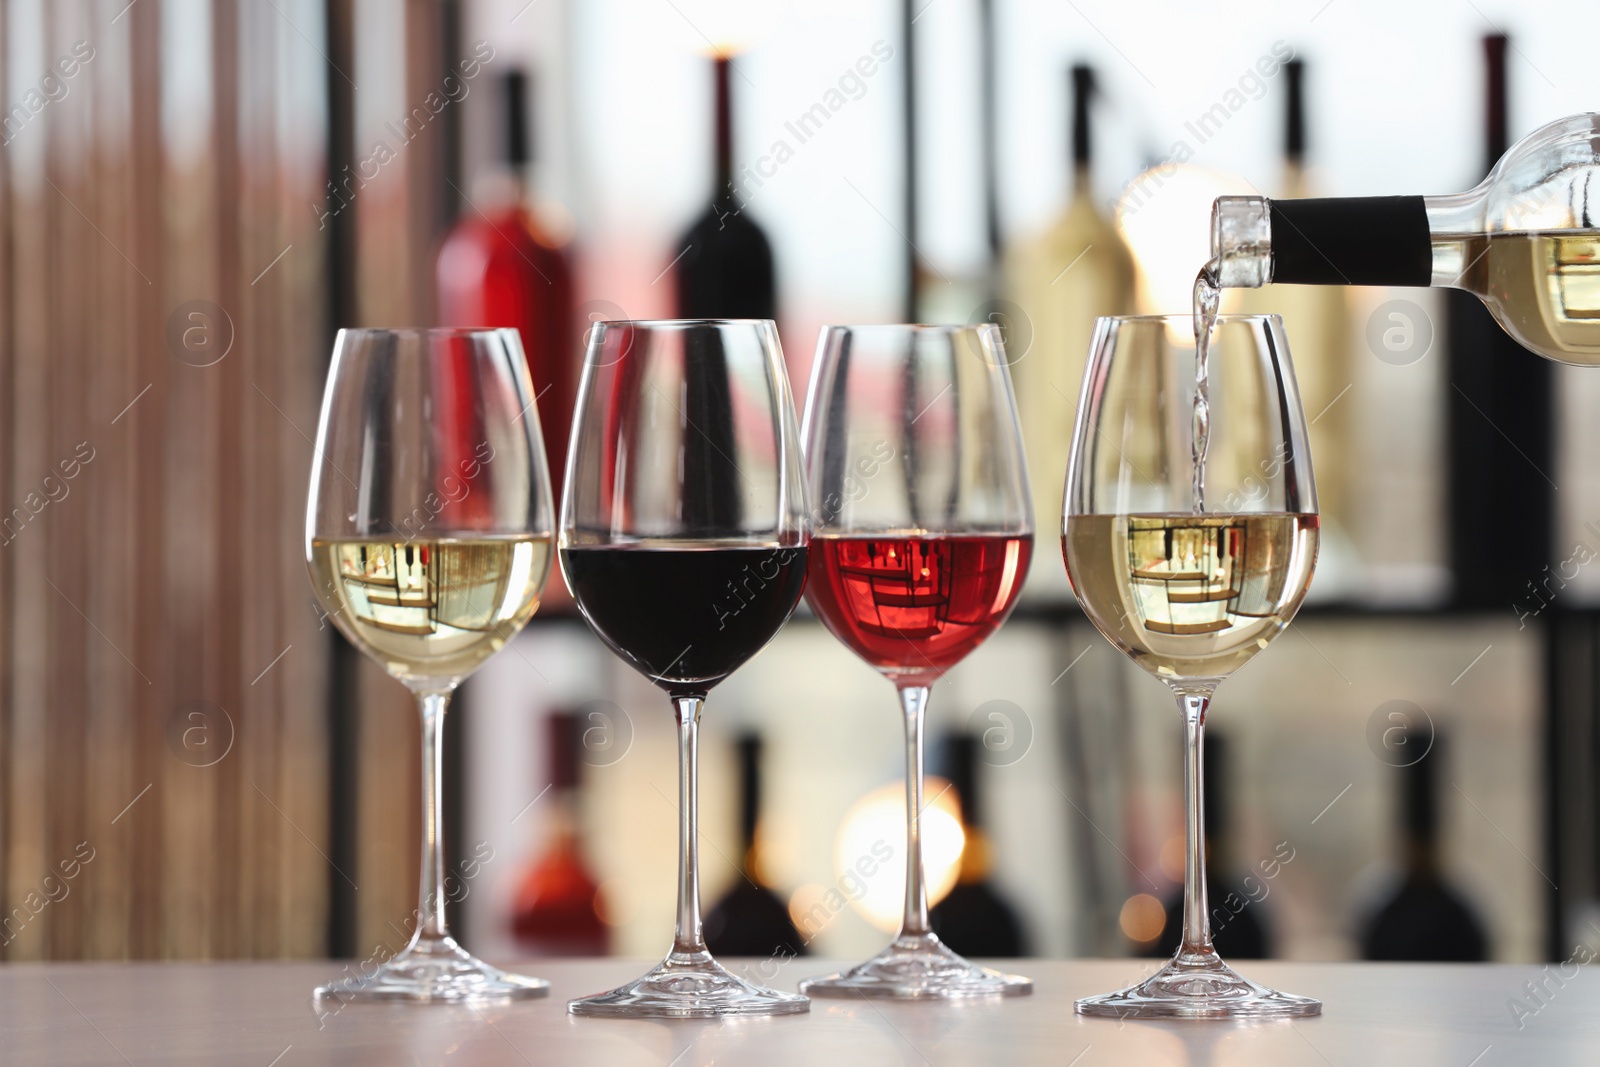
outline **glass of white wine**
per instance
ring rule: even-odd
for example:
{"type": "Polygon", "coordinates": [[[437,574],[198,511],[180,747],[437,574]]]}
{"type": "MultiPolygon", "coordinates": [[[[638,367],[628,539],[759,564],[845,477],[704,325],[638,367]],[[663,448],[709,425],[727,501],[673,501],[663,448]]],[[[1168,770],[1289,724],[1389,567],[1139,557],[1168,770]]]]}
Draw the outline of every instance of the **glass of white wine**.
{"type": "Polygon", "coordinates": [[[519,632],[535,612],[551,564],[554,527],[550,483],[531,380],[516,330],[348,329],[338,333],[323,400],[307,504],[306,553],[316,594],[343,635],[414,693],[422,716],[423,842],[420,894],[413,936],[405,949],[373,971],[317,989],[318,999],[446,1001],[531,997],[548,994],[548,982],[491,968],[462,949],[446,930],[441,830],[441,730],[453,689],[519,632]]]}
{"type": "Polygon", "coordinates": [[[1186,855],[1182,938],[1176,956],[1153,976],[1127,989],[1077,1001],[1079,1014],[1125,1018],[1267,1018],[1318,1015],[1320,1001],[1267,989],[1233,972],[1212,947],[1208,918],[1201,774],[1203,724],[1216,687],[1287,627],[1309,587],[1318,549],[1317,505],[1305,424],[1282,324],[1277,316],[1219,316],[1212,331],[1204,374],[1197,375],[1195,320],[1186,315],[1100,318],[1096,326],[1080,399],[1064,503],[1064,554],[1073,588],[1087,615],[1114,646],[1172,689],[1185,726],[1186,855]]]}

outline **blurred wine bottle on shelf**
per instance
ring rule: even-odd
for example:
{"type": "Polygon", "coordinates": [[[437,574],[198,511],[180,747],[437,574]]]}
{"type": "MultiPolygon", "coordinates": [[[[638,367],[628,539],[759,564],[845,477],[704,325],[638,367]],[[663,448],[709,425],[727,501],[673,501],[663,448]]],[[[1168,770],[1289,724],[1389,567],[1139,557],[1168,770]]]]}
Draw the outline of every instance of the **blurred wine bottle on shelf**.
{"type": "MultiPolygon", "coordinates": [[[[1360,560],[1354,544],[1358,526],[1350,474],[1354,447],[1353,432],[1358,400],[1354,393],[1350,299],[1345,287],[1277,284],[1241,292],[1239,311],[1246,314],[1277,313],[1283,318],[1309,429],[1321,522],[1316,581],[1309,597],[1334,600],[1349,594],[1360,579],[1360,560]]],[[[1284,160],[1280,194],[1284,199],[1316,196],[1308,178],[1306,158],[1308,140],[1304,61],[1295,58],[1283,64],[1286,88],[1284,160]]]]}
{"type": "Polygon", "coordinates": [[[1017,957],[1027,955],[1026,940],[1018,913],[991,884],[992,857],[990,840],[984,829],[984,814],[977,779],[977,737],[962,732],[948,737],[942,743],[940,765],[958,799],[965,839],[956,886],[930,912],[930,925],[941,940],[959,955],[975,958],[1017,957]]]}
{"type": "Polygon", "coordinates": [[[737,740],[740,777],[741,876],[704,918],[703,931],[707,946],[715,956],[785,957],[806,954],[808,948],[796,928],[783,901],[767,886],[761,857],[760,832],[762,740],[756,734],[745,734],[737,740]]]}
{"type": "Polygon", "coordinates": [[[576,713],[560,711],[546,716],[546,751],[550,793],[540,804],[548,830],[542,850],[520,880],[513,903],[512,928],[518,943],[532,954],[543,956],[605,956],[609,946],[609,929],[602,917],[600,889],[584,858],[577,806],[581,720],[576,713]]]}
{"type": "MultiPolygon", "coordinates": [[[[1448,364],[1447,437],[1449,452],[1449,544],[1455,604],[1464,608],[1500,608],[1529,599],[1528,583],[1538,578],[1549,562],[1553,536],[1553,488],[1546,476],[1553,471],[1553,366],[1525,350],[1503,330],[1479,298],[1466,290],[1446,291],[1448,364]]],[[[1508,38],[1492,34],[1482,39],[1486,64],[1485,171],[1492,169],[1508,149],[1506,59],[1508,38]]]]}
{"type": "MultiPolygon", "coordinates": [[[[436,268],[440,325],[460,327],[515,327],[519,332],[533,382],[555,500],[560,502],[571,416],[582,358],[575,332],[572,282],[568,253],[556,226],[541,219],[533,177],[535,137],[531,79],[524,71],[512,70],[500,76],[503,161],[473,183],[472,197],[440,248],[436,268]]],[[[564,596],[564,586],[553,582],[549,592],[564,596]]]]}
{"type": "MultiPolygon", "coordinates": [[[[1043,530],[1059,523],[1076,406],[1095,318],[1133,312],[1135,276],[1132,255],[1113,223],[1097,208],[1092,187],[1091,101],[1096,92],[1092,68],[1076,64],[1069,73],[1071,178],[1067,203],[1055,221],[1041,235],[1015,246],[1005,259],[1006,288],[1025,321],[1013,324],[1008,331],[1008,353],[1028,460],[1036,520],[1043,530]],[[1024,350],[1021,335],[1031,337],[1024,350]]],[[[1071,590],[1062,567],[1035,567],[1029,574],[1025,596],[1069,599],[1071,590]]]]}
{"type": "Polygon", "coordinates": [[[682,236],[674,249],[677,313],[680,318],[737,318],[776,319],[777,313],[775,273],[772,250],[766,234],[745,209],[745,202],[733,186],[733,124],[729,57],[714,57],[714,170],[710,204],[682,236]]]}
{"type": "Polygon", "coordinates": [[[1439,839],[1439,769],[1445,756],[1441,735],[1434,731],[1430,741],[1429,735],[1412,730],[1394,751],[1426,751],[1426,755],[1408,766],[1398,768],[1397,838],[1401,850],[1402,880],[1397,889],[1372,913],[1361,936],[1363,957],[1374,961],[1477,962],[1488,958],[1487,938],[1482,923],[1463,897],[1444,880],[1439,839]]]}
{"type": "MultiPolygon", "coordinates": [[[[1260,959],[1273,955],[1265,904],[1272,884],[1257,872],[1241,870],[1231,800],[1231,761],[1227,735],[1209,725],[1204,742],[1204,784],[1203,811],[1207,857],[1207,896],[1213,945],[1223,958],[1260,959]]],[[[1140,955],[1170,957],[1176,952],[1181,938],[1183,915],[1182,888],[1166,903],[1166,918],[1160,937],[1140,955]]]]}

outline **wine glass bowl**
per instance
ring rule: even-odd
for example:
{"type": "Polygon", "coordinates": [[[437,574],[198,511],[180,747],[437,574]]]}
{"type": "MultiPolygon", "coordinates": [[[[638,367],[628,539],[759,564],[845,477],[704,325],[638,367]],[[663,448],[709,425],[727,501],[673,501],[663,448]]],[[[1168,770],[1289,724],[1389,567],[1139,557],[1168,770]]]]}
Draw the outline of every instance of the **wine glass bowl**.
{"type": "Polygon", "coordinates": [[[907,877],[903,928],[887,950],[842,974],[802,982],[801,991],[814,995],[913,999],[1011,995],[1032,991],[1030,980],[973,965],[942,944],[929,925],[921,848],[923,719],[931,685],[992,633],[1008,616],[1026,575],[1033,542],[1031,499],[1001,334],[997,326],[954,327],[893,325],[824,328],[807,398],[805,419],[806,473],[814,510],[807,599],[831,633],[896,686],[900,696],[907,743],[907,877]]]}
{"type": "Polygon", "coordinates": [[[575,601],[592,630],[621,658],[667,693],[678,724],[680,849],[677,917],[672,950],[650,973],[615,990],[569,1002],[573,1015],[680,1018],[784,1014],[808,1011],[809,1000],[749,983],[723,968],[706,949],[701,927],[698,870],[698,723],[707,692],[767,644],[797,606],[806,579],[808,527],[797,426],[775,326],[770,320],[666,320],[599,323],[590,334],[569,456],[560,530],[560,563],[575,601]]]}
{"type": "Polygon", "coordinates": [[[1077,1001],[1078,1013],[1123,1018],[1267,1018],[1319,1014],[1319,1001],[1267,989],[1231,971],[1211,946],[1205,886],[1202,765],[1204,720],[1216,687],[1275,638],[1292,620],[1310,584],[1318,546],[1317,503],[1304,421],[1281,321],[1275,316],[1220,316],[1212,332],[1208,364],[1209,420],[1204,448],[1196,445],[1194,320],[1188,315],[1098,319],[1082,391],[1065,493],[1062,546],[1073,588],[1088,617],[1109,641],[1172,690],[1185,723],[1186,869],[1182,941],[1174,958],[1155,975],[1130,989],[1077,1001]]]}
{"type": "Polygon", "coordinates": [[[319,999],[453,1001],[543,996],[549,983],[493,968],[464,951],[446,930],[442,847],[440,731],[451,694],[458,684],[515,635],[535,612],[551,564],[554,514],[534,395],[520,342],[515,330],[340,330],[325,388],[307,503],[306,554],[314,589],[328,617],[348,640],[414,693],[423,719],[423,854],[416,928],[406,948],[369,974],[318,988],[319,999]]]}

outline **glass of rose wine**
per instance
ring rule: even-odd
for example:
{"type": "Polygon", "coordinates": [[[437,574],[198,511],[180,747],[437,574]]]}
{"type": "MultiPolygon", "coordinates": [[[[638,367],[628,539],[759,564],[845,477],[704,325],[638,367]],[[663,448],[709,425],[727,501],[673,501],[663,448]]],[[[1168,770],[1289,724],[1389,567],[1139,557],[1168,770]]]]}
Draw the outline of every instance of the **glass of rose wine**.
{"type": "Polygon", "coordinates": [[[905,903],[901,932],[881,954],[841,974],[802,982],[806,994],[916,999],[1028,994],[1031,980],[974,965],[946,947],[930,929],[921,847],[924,714],[932,685],[996,630],[1010,613],[1028,570],[1033,540],[1031,501],[1016,410],[999,327],[987,325],[957,327],[908,325],[825,327],[821,334],[804,416],[807,482],[814,508],[808,600],[832,634],[894,684],[899,693],[906,738],[907,835],[905,903]]]}
{"type": "Polygon", "coordinates": [[[1096,325],[1080,399],[1065,493],[1063,547],[1071,585],[1090,620],[1120,651],[1171,688],[1185,727],[1186,857],[1182,938],[1174,958],[1147,980],[1124,990],[1077,1001],[1080,1014],[1124,1018],[1262,1018],[1316,1015],[1322,1008],[1317,1000],[1267,989],[1233,972],[1212,948],[1206,894],[1201,733],[1215,689],[1288,626],[1309,587],[1319,546],[1317,504],[1304,419],[1282,323],[1276,315],[1215,317],[1214,327],[1197,315],[1100,318],[1096,325]],[[1196,335],[1210,344],[1198,360],[1196,335]]]}
{"type": "Polygon", "coordinates": [[[315,591],[328,616],[348,640],[414,693],[422,716],[423,867],[414,933],[407,947],[372,972],[318,988],[319,999],[452,1001],[543,996],[549,983],[492,968],[463,950],[445,929],[440,730],[454,688],[518,633],[536,611],[551,561],[555,516],[533,389],[517,330],[347,329],[338,333],[323,399],[307,503],[306,554],[315,591]]]}
{"type": "Polygon", "coordinates": [[[590,626],[618,656],[667,693],[677,718],[679,744],[679,871],[676,925],[671,951],[650,973],[615,990],[569,1002],[573,1015],[684,1018],[786,1014],[807,1011],[808,999],[755,985],[725,970],[705,948],[699,900],[697,734],[702,705],[711,689],[764,647],[794,612],[806,582],[808,527],[796,418],[775,324],[769,320],[672,320],[597,323],[590,332],[568,460],[560,529],[560,560],[571,594],[590,626]]]}

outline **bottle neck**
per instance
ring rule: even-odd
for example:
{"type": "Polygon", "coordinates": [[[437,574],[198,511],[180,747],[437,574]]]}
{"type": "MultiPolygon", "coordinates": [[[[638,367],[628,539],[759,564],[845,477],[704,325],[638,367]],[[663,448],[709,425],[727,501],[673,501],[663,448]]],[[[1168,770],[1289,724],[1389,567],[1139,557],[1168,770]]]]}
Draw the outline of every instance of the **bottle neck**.
{"type": "Polygon", "coordinates": [[[1090,170],[1088,164],[1081,164],[1073,166],[1070,188],[1070,199],[1092,199],[1092,192],[1090,170]]]}
{"type": "Polygon", "coordinates": [[[576,844],[579,832],[576,801],[572,789],[553,789],[547,818],[548,850],[553,851],[569,849],[576,844]]]}
{"type": "Polygon", "coordinates": [[[718,55],[714,61],[715,84],[713,166],[714,187],[713,199],[719,201],[730,197],[733,177],[732,154],[732,130],[730,64],[728,57],[718,55]]]}
{"type": "Polygon", "coordinates": [[[1482,231],[1481,193],[1475,190],[1460,194],[1432,197],[1377,197],[1273,200],[1257,196],[1218,197],[1213,208],[1211,249],[1222,287],[1253,288],[1270,283],[1420,287],[1467,287],[1462,278],[1470,239],[1482,231]]]}

